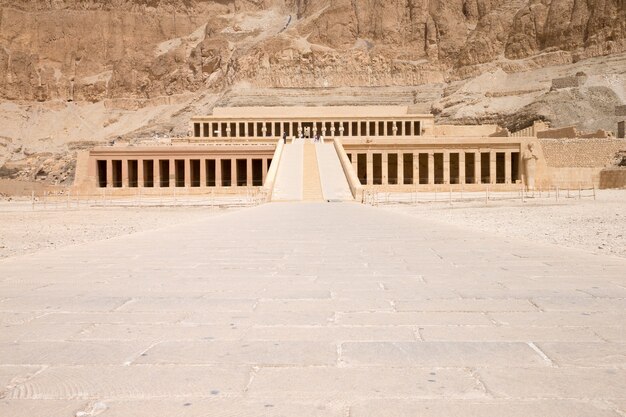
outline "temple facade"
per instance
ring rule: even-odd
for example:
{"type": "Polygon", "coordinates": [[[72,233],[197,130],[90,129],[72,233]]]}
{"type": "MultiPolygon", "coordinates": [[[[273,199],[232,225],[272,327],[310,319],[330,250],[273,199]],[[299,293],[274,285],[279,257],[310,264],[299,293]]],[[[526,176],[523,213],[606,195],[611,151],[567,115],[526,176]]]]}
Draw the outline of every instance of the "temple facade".
{"type": "MultiPolygon", "coordinates": [[[[525,185],[550,186],[553,173],[547,165],[535,132],[532,127],[515,135],[495,125],[460,126],[456,125],[436,125],[433,115],[417,113],[411,106],[352,106],[348,107],[253,107],[215,108],[211,114],[191,118],[188,136],[156,141],[132,141],[97,147],[78,156],[76,186],[83,193],[96,193],[104,189],[122,195],[132,193],[140,189],[144,192],[201,194],[206,192],[241,193],[243,188],[271,189],[280,171],[290,169],[301,170],[303,165],[297,162],[283,163],[285,151],[300,142],[332,144],[337,159],[352,190],[426,191],[436,189],[454,190],[517,189],[525,185]]],[[[315,175],[322,176],[324,168],[320,162],[315,175]]]]}

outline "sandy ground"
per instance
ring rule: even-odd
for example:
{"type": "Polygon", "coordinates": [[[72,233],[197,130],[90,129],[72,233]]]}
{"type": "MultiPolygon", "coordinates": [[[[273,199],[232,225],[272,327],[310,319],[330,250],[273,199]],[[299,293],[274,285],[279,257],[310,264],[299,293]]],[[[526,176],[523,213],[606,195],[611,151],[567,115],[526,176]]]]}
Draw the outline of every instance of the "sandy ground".
{"type": "Polygon", "coordinates": [[[558,203],[552,199],[527,199],[524,203],[517,201],[490,202],[487,206],[484,202],[452,203],[428,203],[413,205],[400,205],[382,206],[387,209],[419,217],[456,225],[460,227],[490,232],[508,238],[517,238],[582,249],[594,252],[626,257],[626,191],[612,190],[597,191],[596,201],[590,198],[576,199],[561,199],[558,203]]]}
{"type": "Polygon", "coordinates": [[[78,210],[40,210],[32,211],[28,204],[15,205],[5,202],[0,202],[0,258],[22,255],[46,249],[51,249],[94,241],[108,239],[113,237],[192,221],[223,213],[223,209],[214,209],[202,207],[118,208],[85,208],[78,210]]]}

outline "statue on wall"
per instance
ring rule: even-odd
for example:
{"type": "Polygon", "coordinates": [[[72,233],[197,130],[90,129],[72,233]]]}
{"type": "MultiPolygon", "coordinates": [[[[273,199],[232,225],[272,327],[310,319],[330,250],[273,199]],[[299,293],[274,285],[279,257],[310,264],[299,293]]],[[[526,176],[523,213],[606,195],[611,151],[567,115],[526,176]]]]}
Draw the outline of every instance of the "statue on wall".
{"type": "Polygon", "coordinates": [[[535,144],[531,142],[527,145],[527,149],[522,153],[522,158],[524,165],[524,169],[526,181],[526,186],[527,190],[532,191],[535,189],[535,183],[536,163],[538,159],[538,156],[534,148],[535,144]]]}

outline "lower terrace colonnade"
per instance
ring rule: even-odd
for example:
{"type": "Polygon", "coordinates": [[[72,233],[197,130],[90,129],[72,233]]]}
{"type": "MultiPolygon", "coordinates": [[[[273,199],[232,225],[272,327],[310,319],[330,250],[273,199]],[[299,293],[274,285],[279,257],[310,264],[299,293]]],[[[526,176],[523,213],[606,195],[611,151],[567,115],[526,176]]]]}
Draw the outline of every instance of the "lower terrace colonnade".
{"type": "Polygon", "coordinates": [[[521,181],[520,156],[519,150],[450,150],[441,149],[437,150],[386,151],[368,150],[345,150],[362,185],[426,185],[449,184],[514,184],[521,181]]]}
{"type": "Polygon", "coordinates": [[[192,188],[215,187],[261,187],[264,183],[273,158],[259,157],[208,158],[204,157],[190,158],[165,157],[153,158],[134,158],[120,157],[100,158],[96,160],[96,180],[98,188],[192,188]]]}

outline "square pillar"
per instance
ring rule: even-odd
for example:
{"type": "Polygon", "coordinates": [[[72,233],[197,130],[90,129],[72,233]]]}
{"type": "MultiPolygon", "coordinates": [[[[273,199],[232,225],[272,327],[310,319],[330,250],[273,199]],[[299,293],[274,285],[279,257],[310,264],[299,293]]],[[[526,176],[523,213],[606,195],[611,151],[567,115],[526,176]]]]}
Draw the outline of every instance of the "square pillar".
{"type": "Polygon", "coordinates": [[[139,188],[143,188],[144,186],[144,162],[142,159],[138,159],[137,162],[137,180],[138,184],[137,184],[139,188]]]}
{"type": "Polygon", "coordinates": [[[246,163],[246,185],[250,188],[253,184],[253,179],[252,164],[252,160],[251,158],[247,158],[246,163]]]}
{"type": "Polygon", "coordinates": [[[450,166],[450,153],[448,150],[444,150],[443,155],[443,178],[444,184],[450,184],[450,176],[451,178],[450,171],[451,167],[450,166]]]}
{"type": "Polygon", "coordinates": [[[122,166],[122,188],[128,188],[129,186],[129,178],[128,163],[128,159],[125,158],[121,160],[122,166]]]}
{"type": "Polygon", "coordinates": [[[269,167],[268,166],[266,157],[263,157],[262,160],[262,182],[264,186],[265,184],[265,183],[269,167]]]}
{"type": "Polygon", "coordinates": [[[466,173],[465,164],[466,164],[465,151],[460,149],[459,154],[459,184],[465,184],[466,182],[466,173]]]}
{"type": "Polygon", "coordinates": [[[237,159],[235,158],[231,158],[231,187],[237,187],[238,178],[237,177],[237,159]]]}
{"type": "Polygon", "coordinates": [[[157,159],[153,160],[153,180],[154,188],[160,188],[160,165],[158,157],[157,159]]]}
{"type": "Polygon", "coordinates": [[[216,157],[215,162],[215,175],[216,187],[220,188],[221,186],[222,188],[222,178],[221,163],[221,159],[216,157]]]}
{"type": "Polygon", "coordinates": [[[107,159],[106,162],[107,171],[106,174],[107,188],[112,188],[113,186],[113,164],[111,159],[107,159]]]}
{"type": "Polygon", "coordinates": [[[434,159],[434,152],[430,151],[429,153],[428,151],[428,183],[429,185],[433,185],[435,184],[435,180],[434,159]]]}
{"type": "Polygon", "coordinates": [[[352,159],[351,163],[352,163],[353,172],[358,176],[358,154],[356,153],[352,153],[352,159]]]}
{"type": "Polygon", "coordinates": [[[207,179],[207,165],[206,160],[201,158],[200,161],[200,187],[206,187],[207,179]]]}
{"type": "Polygon", "coordinates": [[[169,183],[170,187],[176,188],[176,178],[175,174],[176,174],[175,158],[171,158],[170,160],[169,158],[169,183]]]}
{"type": "Polygon", "coordinates": [[[184,181],[184,185],[187,189],[191,187],[191,162],[190,158],[185,158],[184,161],[184,177],[185,175],[184,181]]]}
{"type": "Polygon", "coordinates": [[[475,162],[474,166],[475,174],[475,184],[481,184],[482,182],[482,171],[481,154],[480,150],[476,150],[475,154],[475,162]]]}
{"type": "Polygon", "coordinates": [[[397,171],[398,169],[397,177],[398,185],[404,185],[404,154],[401,150],[398,154],[397,165],[397,171]]]}
{"type": "Polygon", "coordinates": [[[496,153],[493,149],[490,152],[490,178],[489,183],[491,184],[495,184],[496,182],[496,153]]]}
{"type": "Polygon", "coordinates": [[[419,159],[419,153],[413,153],[413,182],[416,186],[420,184],[420,180],[419,159]]]}
{"type": "Polygon", "coordinates": [[[388,185],[388,152],[382,152],[381,158],[382,164],[381,171],[382,169],[382,179],[381,181],[382,185],[388,185]]]}
{"type": "Polygon", "coordinates": [[[367,181],[367,185],[372,185],[373,183],[373,153],[369,151],[368,151],[366,155],[366,163],[367,181]]]}
{"type": "Polygon", "coordinates": [[[511,151],[506,151],[505,154],[505,183],[507,184],[511,184],[512,182],[512,169],[511,165],[512,153],[511,151]]]}

